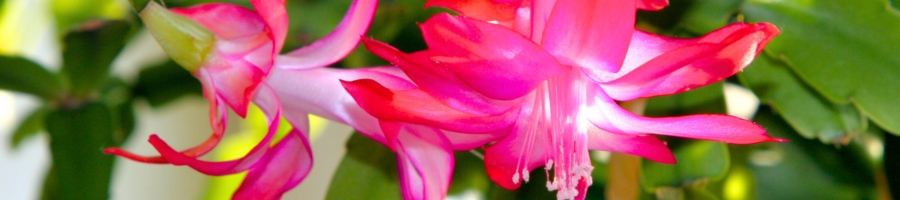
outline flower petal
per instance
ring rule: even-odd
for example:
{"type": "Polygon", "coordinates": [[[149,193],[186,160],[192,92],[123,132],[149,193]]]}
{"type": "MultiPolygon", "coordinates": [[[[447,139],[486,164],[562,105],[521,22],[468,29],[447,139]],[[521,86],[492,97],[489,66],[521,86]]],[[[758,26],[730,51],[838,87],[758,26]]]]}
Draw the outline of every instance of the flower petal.
{"type": "Polygon", "coordinates": [[[288,18],[285,6],[285,0],[252,0],[251,3],[267,26],[270,36],[274,41],[275,46],[272,51],[272,55],[276,55],[279,54],[284,42],[288,29],[288,18]]]}
{"type": "Polygon", "coordinates": [[[520,1],[514,1],[500,2],[492,0],[429,0],[425,3],[425,7],[430,7],[434,6],[443,7],[457,12],[467,17],[485,21],[500,21],[505,22],[515,20],[516,11],[519,7],[520,1]]]}
{"type": "Polygon", "coordinates": [[[635,19],[635,9],[636,3],[632,0],[599,1],[593,0],[559,0],[554,7],[543,33],[541,45],[558,58],[564,65],[574,65],[585,68],[615,73],[619,70],[625,58],[634,29],[635,19]]]}
{"type": "Polygon", "coordinates": [[[427,127],[419,125],[404,124],[397,134],[395,146],[393,148],[397,154],[401,183],[401,190],[405,199],[414,199],[435,200],[444,199],[449,188],[454,166],[454,155],[449,142],[437,129],[427,127]]]}
{"type": "Polygon", "coordinates": [[[250,169],[244,181],[234,194],[233,199],[278,199],[285,193],[300,183],[309,173],[313,164],[310,146],[307,136],[296,129],[294,129],[277,144],[254,166],[250,169]]]}
{"type": "Polygon", "coordinates": [[[607,90],[612,97],[618,100],[629,100],[635,98],[673,94],[696,88],[718,81],[734,74],[747,66],[750,62],[774,36],[780,31],[772,25],[767,23],[751,24],[738,23],[725,27],[700,38],[688,39],[669,38],[642,32],[636,32],[624,66],[621,72],[615,74],[599,71],[590,71],[591,77],[597,81],[607,90]]]}
{"type": "Polygon", "coordinates": [[[424,51],[408,54],[402,52],[386,44],[370,39],[363,39],[363,42],[371,52],[385,59],[399,67],[409,78],[413,82],[423,91],[438,101],[446,106],[457,110],[475,115],[492,115],[506,112],[513,108],[519,101],[515,100],[501,100],[489,98],[464,82],[449,69],[445,66],[432,61],[428,51],[424,51]]]}
{"type": "Polygon", "coordinates": [[[542,120],[543,105],[537,101],[538,95],[529,95],[523,104],[528,106],[523,106],[519,113],[517,123],[506,136],[495,143],[486,148],[484,157],[486,169],[488,175],[492,181],[507,189],[517,189],[521,184],[523,180],[527,182],[531,170],[545,164],[550,157],[549,152],[545,152],[545,148],[549,148],[552,152],[550,133],[546,132],[547,128],[545,124],[542,120]]]}
{"type": "Polygon", "coordinates": [[[621,108],[601,89],[597,89],[594,95],[593,102],[588,106],[589,120],[599,128],[613,133],[642,135],[649,134],[663,135],[708,140],[739,144],[747,144],[763,142],[782,142],[787,140],[769,137],[762,127],[750,121],[727,115],[708,115],[708,114],[673,117],[652,118],[635,115],[621,108]]]}
{"type": "Polygon", "coordinates": [[[360,37],[366,32],[373,17],[377,6],[377,0],[354,0],[343,20],[330,34],[308,46],[293,51],[278,57],[276,66],[280,68],[295,69],[301,69],[319,67],[323,67],[338,61],[343,58],[348,54],[358,45],[360,37]]]}
{"type": "Polygon", "coordinates": [[[518,98],[530,92],[539,84],[547,79],[570,69],[558,63],[555,58],[538,45],[516,32],[501,26],[463,17],[456,17],[445,14],[438,14],[421,25],[423,36],[430,49],[431,60],[446,67],[464,82],[480,93],[490,98],[502,100],[510,100],[518,98]]]}
{"type": "Polygon", "coordinates": [[[381,120],[398,121],[425,125],[452,131],[471,133],[485,133],[499,130],[510,126],[514,119],[517,111],[513,110],[494,115],[478,115],[467,113],[445,105],[421,90],[391,90],[370,79],[363,79],[350,82],[342,81],[344,87],[353,97],[360,106],[370,114],[381,120]]]}
{"type": "Polygon", "coordinates": [[[654,136],[650,135],[636,135],[616,134],[605,131],[594,126],[589,126],[588,131],[588,148],[592,150],[598,150],[625,153],[640,156],[657,162],[669,164],[675,164],[676,161],[674,156],[665,143],[654,136]]]}
{"type": "MultiPolygon", "coordinates": [[[[211,127],[214,131],[207,140],[196,146],[180,152],[180,154],[190,157],[199,157],[204,155],[209,152],[220,142],[223,137],[226,126],[227,116],[227,108],[222,99],[217,96],[215,89],[211,84],[203,84],[203,96],[209,101],[209,118],[211,127]]],[[[111,154],[124,157],[135,161],[149,163],[164,164],[171,163],[161,156],[141,156],[115,147],[104,149],[104,153],[111,154]]],[[[211,82],[208,74],[204,73],[200,73],[198,78],[204,83],[211,82]]],[[[157,136],[151,134],[151,138],[157,136]]]]}
{"type": "Polygon", "coordinates": [[[227,104],[241,117],[245,117],[249,104],[259,85],[262,81],[265,75],[260,69],[253,67],[248,67],[241,62],[216,62],[217,66],[205,66],[196,72],[205,88],[208,85],[213,88],[217,97],[222,99],[227,104]]]}
{"type": "Polygon", "coordinates": [[[267,26],[264,20],[255,12],[246,8],[236,5],[224,3],[210,3],[184,8],[175,8],[169,9],[173,12],[191,19],[204,26],[212,32],[218,37],[226,40],[258,35],[267,33],[267,26]]]}
{"type": "Polygon", "coordinates": [[[660,10],[664,8],[669,4],[668,0],[638,0],[637,3],[637,8],[642,10],[646,10],[653,11],[660,10]]]}
{"type": "Polygon", "coordinates": [[[275,68],[266,79],[266,83],[273,88],[281,102],[292,102],[283,105],[284,116],[291,123],[306,121],[307,114],[312,114],[349,125],[363,134],[383,144],[387,144],[377,119],[367,113],[357,104],[353,98],[342,86],[340,80],[371,79],[392,88],[405,89],[411,89],[416,88],[413,84],[393,74],[403,74],[395,67],[374,67],[376,68],[347,69],[319,68],[304,70],[292,70],[275,68]]]}
{"type": "MultiPolygon", "coordinates": [[[[150,142],[159,152],[162,158],[174,165],[187,165],[202,173],[210,175],[225,175],[235,173],[249,169],[255,165],[269,150],[271,142],[278,128],[281,115],[280,106],[279,102],[261,102],[260,106],[270,120],[269,130],[265,137],[245,156],[239,159],[229,161],[215,162],[205,161],[199,160],[197,155],[190,155],[176,151],[156,135],[151,135],[150,142]]],[[[276,94],[267,86],[262,86],[258,95],[263,96],[270,96],[276,94]]],[[[264,97],[258,99],[265,100],[273,100],[277,97],[264,97]]],[[[308,127],[296,127],[301,129],[305,129],[308,127]]]]}

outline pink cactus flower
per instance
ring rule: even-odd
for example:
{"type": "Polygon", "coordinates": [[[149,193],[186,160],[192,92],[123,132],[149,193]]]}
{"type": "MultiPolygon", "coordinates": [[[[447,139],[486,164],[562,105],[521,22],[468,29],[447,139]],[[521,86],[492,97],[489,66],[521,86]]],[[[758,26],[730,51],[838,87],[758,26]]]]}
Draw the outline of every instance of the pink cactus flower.
{"type": "Polygon", "coordinates": [[[558,199],[584,199],[587,187],[592,183],[589,150],[615,151],[641,156],[658,162],[675,163],[675,158],[665,144],[652,134],[743,144],[785,141],[767,136],[763,128],[750,121],[731,116],[710,114],[654,118],[639,116],[621,108],[616,102],[679,93],[719,81],[737,73],[747,65],[780,30],[768,23],[751,24],[739,23],[730,25],[698,38],[672,38],[634,29],[636,9],[658,10],[668,5],[666,0],[536,0],[514,1],[468,0],[431,0],[427,5],[448,7],[462,15],[438,14],[419,26],[429,49],[412,53],[404,53],[386,44],[370,39],[362,40],[369,50],[399,67],[415,86],[399,86],[379,80],[362,79],[344,83],[344,87],[364,110],[379,120],[417,124],[471,135],[505,133],[505,137],[486,147],[485,162],[489,175],[493,181],[508,189],[517,189],[523,180],[527,181],[530,170],[543,166],[548,173],[548,189],[557,191],[558,199]]]}
{"type": "Polygon", "coordinates": [[[279,56],[287,33],[288,19],[283,0],[250,0],[256,11],[235,5],[222,3],[203,4],[187,8],[166,9],[151,1],[139,14],[150,31],[170,57],[197,77],[202,83],[204,97],[211,103],[209,116],[213,134],[205,142],[187,150],[176,151],[156,135],[152,135],[149,140],[161,155],[156,157],[140,156],[118,148],[109,148],[104,152],[125,157],[140,162],[180,165],[187,165],[204,174],[218,176],[248,171],[247,177],[234,195],[233,199],[277,199],[304,179],[312,166],[312,157],[308,140],[308,120],[305,116],[287,115],[294,129],[275,145],[271,145],[281,117],[283,105],[274,89],[281,86],[263,82],[272,72],[273,66],[302,70],[325,67],[343,58],[358,44],[360,35],[364,34],[370,24],[378,0],[355,0],[344,19],[333,32],[324,38],[306,47],[279,56]],[[197,159],[212,150],[220,141],[225,131],[227,111],[229,107],[240,116],[245,118],[250,101],[260,106],[271,122],[266,136],[244,158],[228,161],[204,161],[197,159]]]}

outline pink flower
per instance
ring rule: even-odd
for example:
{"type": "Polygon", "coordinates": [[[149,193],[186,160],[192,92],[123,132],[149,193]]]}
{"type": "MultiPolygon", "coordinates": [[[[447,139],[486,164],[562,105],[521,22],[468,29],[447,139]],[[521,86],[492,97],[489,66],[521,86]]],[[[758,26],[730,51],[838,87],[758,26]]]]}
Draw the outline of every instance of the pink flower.
{"type": "Polygon", "coordinates": [[[311,45],[279,56],[287,33],[288,20],[283,0],[250,0],[256,11],[230,4],[213,3],[168,10],[151,1],[140,13],[142,20],[166,52],[177,62],[196,76],[202,83],[204,96],[210,103],[210,123],[214,132],[206,142],[184,151],[176,151],[154,134],[148,140],[161,154],[157,157],[140,156],[117,148],[105,149],[106,153],[118,155],[137,161],[151,163],[170,163],[174,165],[187,165],[202,173],[217,176],[248,171],[247,177],[234,195],[234,199],[276,199],[303,180],[312,166],[312,156],[306,134],[309,128],[306,116],[289,116],[294,129],[275,145],[271,146],[282,112],[282,103],[273,89],[280,86],[263,82],[275,66],[298,69],[320,68],[333,63],[347,55],[359,43],[359,38],[367,29],[377,5],[377,0],[363,0],[355,1],[342,22],[331,34],[311,45]],[[224,133],[228,107],[245,118],[250,101],[261,107],[271,122],[267,135],[244,158],[228,161],[204,161],[197,159],[213,149],[220,141],[224,133]],[[292,60],[287,64],[281,65],[282,60],[292,60]]]}
{"type": "Polygon", "coordinates": [[[380,120],[399,121],[474,135],[485,133],[507,132],[505,137],[487,147],[485,157],[488,174],[493,181],[508,189],[518,188],[522,180],[528,181],[529,170],[542,166],[548,171],[554,169],[552,179],[547,183],[549,190],[558,190],[558,199],[583,199],[587,188],[591,183],[591,164],[588,150],[601,150],[628,153],[665,163],[674,163],[675,159],[665,144],[651,134],[664,135],[742,144],[785,140],[769,137],[763,128],[749,121],[726,115],[697,115],[657,118],[651,118],[635,115],[619,107],[616,102],[679,93],[719,81],[742,70],[780,30],[769,24],[732,24],[699,38],[687,39],[666,37],[634,29],[636,9],[661,9],[668,3],[663,0],[535,0],[531,1],[449,0],[431,0],[428,5],[446,6],[464,16],[437,15],[420,25],[429,49],[408,54],[373,40],[362,40],[370,51],[398,66],[416,87],[398,87],[375,80],[358,80],[343,85],[363,109],[380,120]]]}

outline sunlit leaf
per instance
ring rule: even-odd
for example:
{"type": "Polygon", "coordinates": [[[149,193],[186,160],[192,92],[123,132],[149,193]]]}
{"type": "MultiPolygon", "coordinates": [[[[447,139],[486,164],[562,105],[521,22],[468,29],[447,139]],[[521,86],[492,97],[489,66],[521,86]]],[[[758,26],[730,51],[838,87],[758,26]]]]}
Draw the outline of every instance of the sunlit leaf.
{"type": "Polygon", "coordinates": [[[806,138],[817,138],[825,143],[835,142],[859,133],[865,129],[866,120],[864,116],[851,105],[836,105],[828,101],[798,78],[785,63],[776,60],[766,55],[760,55],[751,65],[738,75],[742,83],[752,90],[760,98],[762,102],[770,105],[799,133],[806,138]]]}
{"type": "Polygon", "coordinates": [[[102,21],[97,20],[84,23],[65,36],[63,46],[63,65],[62,72],[69,80],[71,93],[76,97],[84,97],[90,94],[100,87],[105,80],[111,67],[112,61],[119,53],[122,48],[131,29],[130,25],[126,22],[122,21],[102,21]]]}
{"type": "Polygon", "coordinates": [[[75,108],[63,108],[52,112],[47,115],[45,123],[47,131],[50,136],[50,149],[52,161],[52,172],[45,187],[45,194],[44,199],[109,199],[109,192],[108,192],[114,157],[101,153],[104,148],[114,146],[113,133],[114,129],[110,110],[103,103],[91,103],[75,108]]]}
{"type": "Polygon", "coordinates": [[[71,0],[53,0],[52,7],[58,29],[59,31],[64,31],[85,21],[92,18],[117,19],[122,19],[131,11],[125,2],[118,0],[79,0],[75,1],[71,0]]]}
{"type": "Polygon", "coordinates": [[[900,37],[900,15],[883,0],[861,0],[855,1],[833,0],[783,0],[779,1],[757,0],[749,0],[742,5],[741,11],[749,22],[770,22],[783,29],[783,33],[772,40],[766,48],[767,52],[782,59],[796,72],[798,76],[828,100],[837,104],[845,104],[852,103],[878,125],[895,134],[900,134],[900,104],[896,103],[900,96],[900,84],[895,83],[900,73],[900,37]]]}
{"type": "Polygon", "coordinates": [[[35,95],[48,100],[54,100],[62,96],[63,87],[61,82],[58,77],[36,63],[20,57],[16,57],[0,56],[0,89],[27,93],[35,95]]]}

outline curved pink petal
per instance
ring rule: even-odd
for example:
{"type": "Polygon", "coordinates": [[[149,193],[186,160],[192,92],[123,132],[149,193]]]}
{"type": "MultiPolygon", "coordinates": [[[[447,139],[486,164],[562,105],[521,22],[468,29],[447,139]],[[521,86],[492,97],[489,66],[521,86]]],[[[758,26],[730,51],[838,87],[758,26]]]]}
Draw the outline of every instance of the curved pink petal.
{"type": "Polygon", "coordinates": [[[212,32],[218,37],[226,40],[247,37],[254,37],[258,35],[265,35],[268,31],[266,23],[256,12],[240,6],[226,3],[210,3],[184,8],[173,8],[169,10],[173,12],[191,19],[200,24],[212,32]]]}
{"type": "Polygon", "coordinates": [[[247,108],[259,85],[263,81],[265,74],[259,68],[242,66],[241,65],[246,63],[236,62],[217,62],[218,66],[205,66],[196,72],[198,77],[209,77],[209,82],[201,82],[205,85],[209,85],[214,88],[214,91],[217,97],[222,99],[227,104],[241,117],[246,117],[247,108]]]}
{"type": "Polygon", "coordinates": [[[442,7],[455,11],[467,17],[485,21],[500,21],[505,22],[514,20],[516,16],[516,11],[519,7],[520,1],[505,1],[503,2],[491,0],[429,0],[425,3],[425,7],[431,7],[435,6],[442,7]]]}
{"type": "Polygon", "coordinates": [[[669,4],[668,0],[638,0],[636,1],[637,5],[637,9],[653,11],[660,10],[664,8],[669,4]]]}
{"type": "Polygon", "coordinates": [[[383,144],[387,144],[377,119],[364,111],[344,88],[339,80],[372,79],[391,88],[400,89],[414,89],[415,87],[412,83],[396,75],[400,73],[396,67],[378,67],[374,68],[348,69],[319,68],[304,70],[292,70],[275,68],[264,81],[273,88],[281,102],[292,102],[283,105],[284,116],[293,124],[297,122],[306,122],[307,114],[314,114],[321,117],[346,124],[354,128],[363,134],[383,144]]]}
{"type": "Polygon", "coordinates": [[[657,162],[669,164],[675,164],[676,160],[674,156],[667,146],[666,143],[651,135],[638,135],[616,134],[605,131],[594,126],[589,126],[588,131],[588,148],[592,150],[597,150],[617,152],[640,156],[657,162]]]}
{"type": "Polygon", "coordinates": [[[406,124],[397,132],[396,142],[393,148],[397,154],[401,187],[401,191],[405,199],[439,200],[444,199],[449,188],[454,166],[454,155],[449,142],[437,129],[427,127],[423,126],[406,124]]]}
{"type": "Polygon", "coordinates": [[[466,151],[482,147],[486,144],[496,141],[505,136],[510,131],[506,130],[502,130],[489,133],[470,134],[464,133],[454,132],[445,130],[441,130],[441,134],[447,137],[451,144],[452,149],[455,151],[466,151]]]}
{"type": "Polygon", "coordinates": [[[220,3],[211,3],[185,8],[176,8],[171,11],[196,21],[215,34],[217,38],[215,48],[214,56],[207,56],[206,65],[224,65],[215,63],[226,62],[243,67],[255,67],[267,74],[271,67],[276,53],[274,46],[281,46],[280,42],[275,41],[266,22],[257,13],[245,8],[236,5],[220,3]]]}
{"type": "Polygon", "coordinates": [[[651,118],[635,115],[621,108],[608,96],[601,89],[597,89],[594,95],[593,103],[587,108],[590,114],[588,118],[593,124],[602,129],[610,132],[622,134],[634,134],[639,135],[654,134],[708,140],[739,144],[747,144],[763,142],[782,142],[787,140],[769,137],[762,127],[750,121],[727,115],[693,115],[674,117],[651,118]]]}
{"type": "Polygon", "coordinates": [[[503,113],[513,109],[519,101],[515,100],[501,100],[489,98],[472,87],[457,76],[447,67],[438,63],[430,58],[429,51],[424,51],[408,54],[402,52],[386,44],[370,39],[363,39],[363,42],[371,52],[385,59],[399,67],[409,78],[413,82],[423,91],[447,107],[451,107],[459,111],[476,115],[493,115],[503,113]]]}
{"type": "Polygon", "coordinates": [[[523,106],[519,113],[517,123],[504,138],[486,148],[484,157],[486,169],[488,175],[492,181],[507,189],[517,189],[521,184],[524,179],[527,183],[531,169],[546,165],[551,153],[546,150],[553,151],[551,134],[547,131],[546,123],[541,120],[543,109],[543,105],[537,102],[538,95],[529,95],[523,105],[531,105],[529,106],[523,106]]]}
{"type": "Polygon", "coordinates": [[[558,63],[555,58],[539,46],[520,34],[505,27],[463,17],[456,17],[445,14],[438,14],[421,25],[424,38],[429,47],[430,58],[435,62],[446,67],[464,82],[480,93],[490,98],[502,100],[510,100],[518,98],[532,91],[539,84],[549,78],[572,69],[558,63]]]}
{"type": "MultiPolygon", "coordinates": [[[[209,152],[220,142],[223,137],[226,126],[227,116],[227,106],[220,101],[224,101],[216,94],[215,88],[210,84],[211,80],[209,75],[205,73],[200,73],[197,78],[203,83],[203,96],[209,101],[209,119],[211,127],[213,131],[209,138],[202,143],[196,146],[180,152],[182,154],[189,157],[199,157],[204,155],[209,152]]],[[[104,153],[120,156],[136,161],[140,162],[160,164],[171,163],[161,156],[142,156],[114,147],[110,148],[104,149],[104,153]]],[[[152,135],[150,137],[156,137],[158,136],[152,135]]]]}
{"type": "Polygon", "coordinates": [[[301,69],[327,66],[342,59],[354,49],[358,45],[360,37],[366,32],[373,17],[378,3],[378,0],[354,0],[354,1],[341,23],[330,34],[308,46],[293,51],[278,57],[276,66],[281,68],[296,69],[301,69]]]}
{"type": "Polygon", "coordinates": [[[491,180],[504,188],[512,190],[519,188],[523,180],[528,181],[528,176],[533,169],[543,166],[547,163],[547,152],[545,152],[547,136],[546,134],[528,134],[521,131],[513,131],[504,138],[486,148],[484,156],[486,171],[491,180]]]}
{"type": "Polygon", "coordinates": [[[634,29],[635,19],[635,9],[636,3],[632,0],[599,1],[593,0],[558,0],[544,30],[541,45],[558,58],[563,64],[610,72],[618,72],[624,61],[634,29]]]}
{"type": "MultiPolygon", "coordinates": [[[[269,130],[265,137],[245,156],[239,159],[229,161],[217,162],[203,161],[198,159],[199,155],[194,155],[176,151],[156,135],[151,135],[149,142],[159,151],[161,158],[174,165],[187,165],[202,173],[210,175],[222,175],[231,174],[246,170],[252,167],[265,155],[278,128],[281,114],[279,101],[272,102],[268,100],[278,99],[275,97],[257,98],[264,101],[259,104],[270,120],[269,130]]],[[[263,86],[259,92],[258,96],[268,96],[277,95],[268,86],[263,86]]],[[[301,129],[307,127],[297,127],[301,129]]]]}
{"type": "Polygon", "coordinates": [[[428,94],[420,90],[391,90],[370,79],[363,79],[350,82],[342,81],[344,87],[353,97],[361,108],[377,118],[382,120],[406,122],[425,125],[452,131],[471,133],[485,133],[499,130],[510,126],[515,118],[516,109],[495,115],[476,115],[464,112],[447,106],[433,98],[428,94]]]}
{"type": "Polygon", "coordinates": [[[746,24],[740,23],[730,25],[700,38],[690,39],[669,38],[641,32],[635,34],[632,44],[623,69],[618,73],[610,73],[599,71],[589,71],[593,79],[600,81],[602,85],[612,97],[618,100],[628,100],[640,97],[648,97],[678,93],[703,86],[720,80],[732,75],[746,67],[749,63],[775,35],[779,34],[779,30],[771,24],[764,23],[754,24],[746,24]]]}
{"type": "Polygon", "coordinates": [[[285,193],[300,183],[309,173],[313,164],[312,155],[309,142],[304,134],[296,129],[294,129],[277,144],[254,166],[250,169],[244,181],[234,194],[233,199],[279,199],[285,193]]]}
{"type": "Polygon", "coordinates": [[[272,55],[278,55],[283,46],[286,35],[288,31],[288,18],[285,6],[285,0],[251,0],[251,3],[261,18],[265,23],[267,25],[270,36],[274,41],[275,46],[272,50],[272,55]]]}

